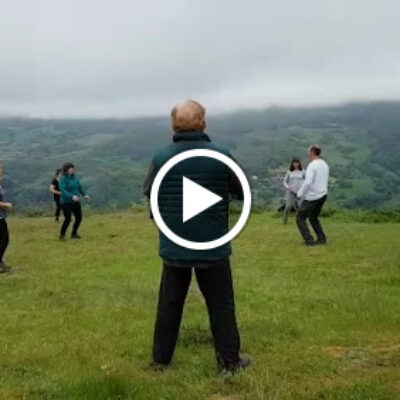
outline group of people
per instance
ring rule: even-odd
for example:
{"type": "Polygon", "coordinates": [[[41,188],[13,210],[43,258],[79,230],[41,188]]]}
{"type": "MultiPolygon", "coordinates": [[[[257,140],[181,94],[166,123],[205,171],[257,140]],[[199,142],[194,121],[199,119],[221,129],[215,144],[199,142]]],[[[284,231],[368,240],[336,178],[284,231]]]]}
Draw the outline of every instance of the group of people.
{"type": "MultiPolygon", "coordinates": [[[[64,220],[60,230],[59,239],[63,241],[72,219],[73,214],[75,219],[72,231],[71,238],[80,240],[81,236],[77,233],[82,220],[82,210],[80,202],[82,197],[88,199],[89,197],[84,190],[79,180],[75,174],[75,166],[71,163],[66,163],[62,169],[57,169],[55,176],[50,185],[49,189],[53,196],[55,204],[55,219],[58,223],[62,209],[64,216],[64,220]]],[[[13,208],[13,204],[4,200],[4,191],[1,185],[3,174],[3,165],[0,163],[0,274],[9,272],[11,268],[5,264],[3,258],[9,243],[9,232],[7,222],[7,212],[13,208]]]]}
{"type": "Polygon", "coordinates": [[[55,204],[55,221],[58,222],[60,217],[61,209],[64,215],[64,220],[60,230],[59,239],[64,242],[66,233],[71,222],[73,214],[74,218],[75,218],[71,236],[72,239],[81,239],[78,230],[82,220],[82,215],[81,198],[89,199],[79,180],[75,174],[75,166],[71,163],[65,163],[62,169],[57,169],[55,176],[50,185],[49,189],[53,196],[55,204]]]}
{"type": "Polygon", "coordinates": [[[309,163],[306,171],[303,171],[302,165],[299,158],[293,158],[290,167],[285,176],[283,183],[286,190],[285,206],[283,216],[283,223],[287,223],[289,214],[294,208],[297,212],[296,222],[305,245],[309,246],[326,244],[327,239],[318,217],[327,198],[328,189],[329,169],[328,165],[321,157],[321,148],[317,145],[312,145],[308,150],[309,163]],[[306,221],[308,219],[316,235],[316,239],[312,236],[306,221]]]}
{"type": "MultiPolygon", "coordinates": [[[[200,289],[205,299],[213,337],[217,363],[222,373],[233,374],[250,365],[250,358],[240,355],[240,337],[236,319],[233,283],[230,263],[231,243],[209,250],[195,250],[179,246],[160,232],[159,253],[163,263],[153,343],[153,367],[162,371],[172,360],[178,336],[184,305],[194,270],[200,289]]],[[[172,229],[176,228],[188,235],[187,239],[200,242],[229,232],[229,199],[243,200],[243,193],[237,178],[230,170],[216,161],[204,160],[200,156],[180,165],[179,174],[207,186],[211,185],[223,200],[220,204],[183,223],[181,219],[182,193],[176,173],[171,177],[166,176],[159,190],[159,206],[172,229]]],[[[308,155],[310,162],[304,173],[299,159],[293,159],[284,181],[287,192],[284,222],[287,222],[289,212],[293,207],[298,208],[297,223],[305,244],[309,246],[326,243],[326,237],[318,218],[327,195],[329,168],[321,156],[321,148],[316,145],[309,147],[308,155]],[[308,218],[317,236],[316,240],[312,237],[307,224],[308,218]]],[[[144,194],[149,197],[156,174],[170,158],[187,150],[203,148],[220,152],[232,158],[228,149],[213,142],[206,132],[205,108],[196,101],[188,100],[175,106],[171,114],[171,124],[174,133],[171,144],[157,152],[152,161],[144,185],[144,194]]],[[[67,162],[62,169],[58,169],[50,187],[56,205],[55,218],[58,222],[62,210],[65,217],[58,237],[64,241],[73,214],[75,218],[71,238],[80,239],[78,229],[82,219],[81,198],[89,198],[75,174],[75,166],[67,162]]],[[[8,232],[5,213],[13,206],[3,200],[3,192],[0,186],[0,272],[6,272],[7,268],[2,259],[8,244],[8,232]]]]}

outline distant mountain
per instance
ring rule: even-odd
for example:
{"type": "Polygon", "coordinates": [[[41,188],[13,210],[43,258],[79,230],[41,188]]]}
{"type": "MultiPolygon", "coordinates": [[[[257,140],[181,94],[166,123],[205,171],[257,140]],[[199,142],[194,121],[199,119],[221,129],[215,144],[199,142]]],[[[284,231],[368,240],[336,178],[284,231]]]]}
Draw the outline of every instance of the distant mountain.
{"type": "MultiPolygon", "coordinates": [[[[371,103],[315,108],[271,108],[261,111],[243,111],[232,114],[209,118],[207,131],[213,139],[227,145],[252,179],[256,204],[276,207],[283,195],[281,175],[287,169],[292,156],[301,157],[306,165],[306,151],[309,144],[318,143],[323,147],[323,155],[331,167],[331,182],[330,201],[340,206],[351,208],[400,208],[400,102],[377,102],[371,103]]],[[[0,122],[0,158],[5,166],[4,186],[10,199],[20,207],[39,205],[51,201],[48,189],[54,170],[67,161],[73,161],[77,166],[78,174],[92,196],[94,207],[120,207],[142,201],[142,183],[151,157],[154,151],[172,140],[168,118],[160,118],[88,120],[51,120],[16,118],[2,118],[0,122]]]]}

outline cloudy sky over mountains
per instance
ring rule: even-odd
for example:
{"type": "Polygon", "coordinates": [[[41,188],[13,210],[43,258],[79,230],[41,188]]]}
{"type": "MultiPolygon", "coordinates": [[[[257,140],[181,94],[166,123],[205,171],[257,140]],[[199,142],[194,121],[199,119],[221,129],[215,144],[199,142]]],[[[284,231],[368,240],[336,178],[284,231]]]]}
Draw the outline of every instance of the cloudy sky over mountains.
{"type": "Polygon", "coordinates": [[[400,98],[400,3],[396,0],[339,0],[331,1],[309,0],[283,0],[276,2],[261,0],[149,0],[145,1],[129,0],[19,0],[9,1],[1,0],[0,31],[0,115],[24,115],[48,117],[115,116],[166,114],[174,103],[188,97],[200,99],[212,113],[240,108],[257,108],[275,105],[326,104],[355,100],[392,99],[400,98]]]}

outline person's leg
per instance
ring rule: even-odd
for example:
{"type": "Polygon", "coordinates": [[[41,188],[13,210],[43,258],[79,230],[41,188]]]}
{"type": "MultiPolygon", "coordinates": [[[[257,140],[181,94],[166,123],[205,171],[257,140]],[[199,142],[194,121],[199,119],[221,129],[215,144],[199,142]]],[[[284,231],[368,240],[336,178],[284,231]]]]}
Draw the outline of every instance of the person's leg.
{"type": "Polygon", "coordinates": [[[240,361],[239,350],[240,352],[240,338],[237,326],[235,313],[234,294],[230,264],[229,258],[220,264],[209,268],[201,269],[196,269],[196,275],[199,287],[205,299],[209,315],[211,328],[214,340],[215,349],[218,363],[221,368],[234,369],[240,361]]]}
{"type": "Polygon", "coordinates": [[[171,362],[177,341],[185,299],[187,294],[191,279],[192,269],[183,267],[182,268],[169,266],[164,263],[159,293],[158,307],[153,340],[153,361],[158,364],[167,365],[171,362]]]}
{"type": "Polygon", "coordinates": [[[73,227],[72,236],[77,236],[78,234],[78,230],[82,220],[82,213],[81,204],[78,202],[76,202],[73,206],[73,212],[75,219],[73,227]]]}
{"type": "Polygon", "coordinates": [[[70,204],[64,203],[66,204],[62,204],[62,208],[64,216],[64,220],[62,226],[61,225],[60,236],[61,238],[65,237],[66,232],[70,224],[71,220],[71,209],[70,204]]]}
{"type": "Polygon", "coordinates": [[[56,197],[54,198],[55,202],[55,207],[56,205],[55,213],[55,217],[56,221],[58,221],[60,216],[61,210],[61,208],[60,197],[56,197]]]}
{"type": "Polygon", "coordinates": [[[314,239],[311,234],[307,224],[307,218],[309,218],[313,205],[311,201],[304,200],[302,203],[298,212],[296,220],[298,228],[303,239],[306,244],[312,244],[314,243],[314,239]]]}
{"type": "Polygon", "coordinates": [[[9,243],[9,235],[7,223],[5,218],[1,218],[0,221],[0,264],[3,264],[3,257],[9,243]]]}
{"type": "Polygon", "coordinates": [[[315,202],[315,206],[310,214],[309,219],[311,225],[313,229],[317,236],[317,239],[318,243],[326,243],[326,236],[320,223],[319,218],[322,208],[326,200],[326,196],[323,197],[315,202]]]}
{"type": "Polygon", "coordinates": [[[293,202],[293,207],[294,207],[296,212],[298,212],[299,208],[299,198],[298,200],[297,195],[294,195],[293,202]]]}
{"type": "Polygon", "coordinates": [[[292,206],[292,197],[291,193],[287,193],[286,197],[286,201],[283,216],[283,223],[285,223],[285,225],[288,221],[288,216],[291,210],[292,206]]]}

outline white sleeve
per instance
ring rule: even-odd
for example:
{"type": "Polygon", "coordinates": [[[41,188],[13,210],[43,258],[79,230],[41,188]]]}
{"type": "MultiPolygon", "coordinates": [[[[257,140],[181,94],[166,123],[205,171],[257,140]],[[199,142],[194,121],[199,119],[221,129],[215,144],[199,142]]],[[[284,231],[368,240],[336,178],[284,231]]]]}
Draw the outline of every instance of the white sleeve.
{"type": "Polygon", "coordinates": [[[284,187],[287,189],[289,189],[289,177],[290,173],[288,170],[284,178],[283,183],[284,187]]]}
{"type": "Polygon", "coordinates": [[[307,192],[310,186],[314,181],[315,177],[315,169],[313,166],[309,166],[306,171],[305,181],[299,190],[297,194],[297,195],[299,198],[303,198],[307,192]]]}

